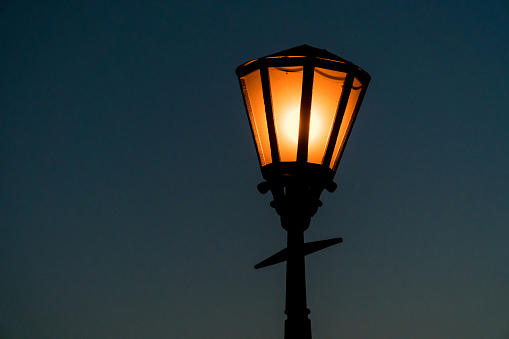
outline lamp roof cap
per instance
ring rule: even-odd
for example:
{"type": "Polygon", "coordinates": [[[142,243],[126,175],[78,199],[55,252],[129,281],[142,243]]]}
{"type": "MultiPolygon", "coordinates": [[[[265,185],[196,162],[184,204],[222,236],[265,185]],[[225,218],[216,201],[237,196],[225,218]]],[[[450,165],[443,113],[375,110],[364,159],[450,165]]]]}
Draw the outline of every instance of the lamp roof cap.
{"type": "Polygon", "coordinates": [[[355,72],[356,75],[363,84],[367,85],[371,78],[369,74],[351,62],[340,57],[326,50],[304,44],[256,59],[246,62],[237,67],[236,72],[237,76],[241,77],[253,71],[262,67],[293,66],[302,66],[302,60],[312,60],[313,64],[318,67],[322,67],[343,72],[355,72]]]}
{"type": "Polygon", "coordinates": [[[321,49],[307,45],[306,43],[302,45],[298,46],[288,49],[266,56],[267,57],[274,57],[297,56],[305,56],[314,57],[333,60],[343,62],[348,62],[348,61],[330,52],[325,49],[321,49]]]}

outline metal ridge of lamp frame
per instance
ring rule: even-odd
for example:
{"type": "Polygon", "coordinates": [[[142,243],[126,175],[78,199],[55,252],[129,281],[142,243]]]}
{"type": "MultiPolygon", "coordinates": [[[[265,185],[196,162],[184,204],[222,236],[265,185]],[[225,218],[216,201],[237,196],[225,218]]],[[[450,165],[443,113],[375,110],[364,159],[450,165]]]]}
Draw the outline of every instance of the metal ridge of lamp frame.
{"type": "Polygon", "coordinates": [[[319,200],[323,189],[333,193],[338,186],[332,181],[371,77],[368,73],[357,66],[327,51],[306,45],[302,45],[241,64],[236,70],[243,93],[244,101],[252,129],[252,134],[257,150],[262,175],[265,181],[256,186],[261,194],[272,192],[273,200],[270,204],[280,216],[282,226],[287,232],[287,247],[256,265],[256,269],[286,261],[287,267],[286,278],[285,339],[311,339],[311,322],[308,317],[309,311],[306,300],[305,267],[304,256],[341,242],[343,238],[304,243],[304,231],[308,229],[311,219],[323,203],[319,200]],[[302,67],[302,91],[299,120],[296,161],[280,161],[280,153],[274,120],[275,116],[269,76],[269,68],[296,67],[302,67]],[[317,68],[344,73],[345,77],[336,111],[321,163],[312,163],[308,161],[308,154],[314,73],[317,68]],[[261,153],[261,141],[257,140],[253,119],[246,87],[242,79],[255,71],[259,70],[265,110],[264,115],[267,124],[271,162],[263,165],[261,153]],[[354,78],[362,85],[348,121],[348,126],[343,126],[343,142],[338,147],[340,129],[354,83],[354,78]]]}

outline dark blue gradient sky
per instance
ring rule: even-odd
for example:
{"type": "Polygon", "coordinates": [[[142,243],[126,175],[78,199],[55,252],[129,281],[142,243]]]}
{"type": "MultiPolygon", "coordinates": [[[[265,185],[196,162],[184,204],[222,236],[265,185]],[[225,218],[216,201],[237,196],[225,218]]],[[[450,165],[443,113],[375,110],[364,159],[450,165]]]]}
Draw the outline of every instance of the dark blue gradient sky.
{"type": "Polygon", "coordinates": [[[285,235],[267,197],[255,191],[261,177],[234,69],[242,62],[305,43],[326,49],[356,63],[372,75],[372,81],[335,179],[340,186],[334,194],[324,193],[322,206],[305,236],[307,241],[342,236],[345,243],[307,257],[308,295],[314,338],[450,339],[509,338],[509,3],[505,1],[221,1],[3,1],[0,7],[0,339],[178,338],[202,339],[237,338],[283,338],[284,265],[254,271],[253,265],[285,246],[285,235]]]}

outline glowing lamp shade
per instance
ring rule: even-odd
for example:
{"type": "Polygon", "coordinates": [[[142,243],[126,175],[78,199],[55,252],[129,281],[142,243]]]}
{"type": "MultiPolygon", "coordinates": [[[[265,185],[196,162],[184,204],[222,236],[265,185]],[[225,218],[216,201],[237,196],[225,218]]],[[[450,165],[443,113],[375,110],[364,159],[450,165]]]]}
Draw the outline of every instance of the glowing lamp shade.
{"type": "Polygon", "coordinates": [[[303,45],[242,64],[236,70],[240,84],[263,175],[268,180],[283,177],[311,177],[315,180],[327,182],[333,178],[370,80],[369,74],[353,64],[329,52],[305,45],[303,45]]]}

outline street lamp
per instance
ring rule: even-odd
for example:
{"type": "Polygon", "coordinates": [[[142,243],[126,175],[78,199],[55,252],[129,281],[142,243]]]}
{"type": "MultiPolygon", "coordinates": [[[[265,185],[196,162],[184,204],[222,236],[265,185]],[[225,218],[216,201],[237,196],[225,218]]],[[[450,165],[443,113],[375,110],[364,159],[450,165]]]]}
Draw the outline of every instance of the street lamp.
{"type": "Polygon", "coordinates": [[[264,181],[257,186],[262,195],[271,190],[273,197],[271,205],[281,217],[281,225],[287,232],[287,247],[254,267],[259,268],[286,261],[287,265],[286,284],[285,339],[311,339],[311,324],[308,318],[309,311],[306,304],[305,267],[304,256],[343,241],[338,238],[304,244],[304,232],[309,226],[311,218],[322,204],[319,199],[321,192],[325,189],[333,193],[337,186],[333,181],[334,176],[370,80],[370,75],[355,65],[329,52],[306,45],[303,45],[244,63],[236,69],[244,99],[264,181]]]}

